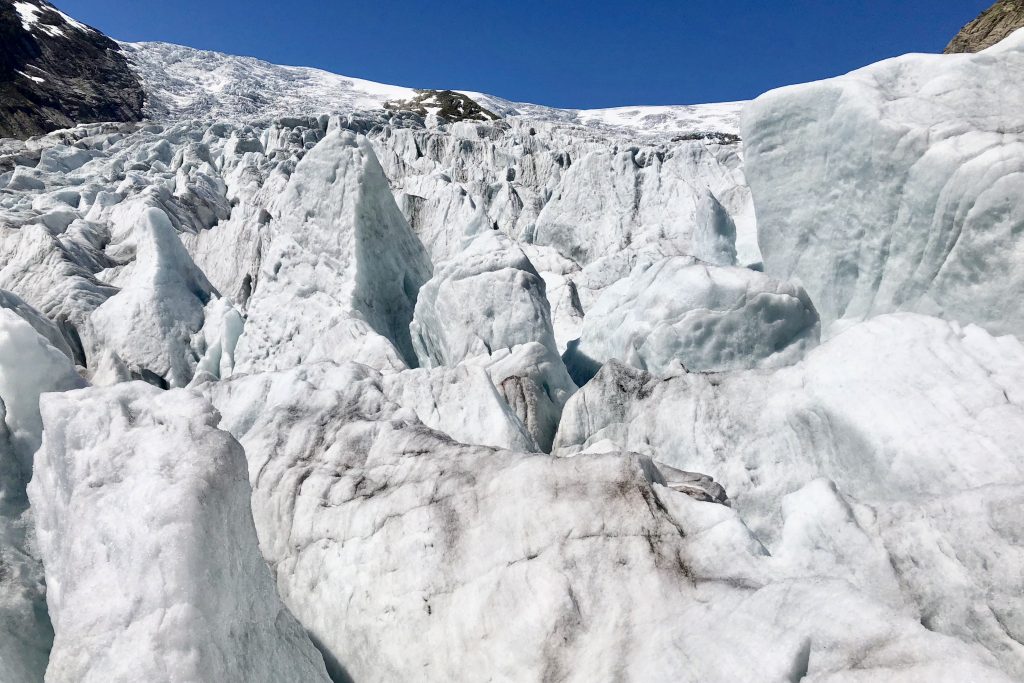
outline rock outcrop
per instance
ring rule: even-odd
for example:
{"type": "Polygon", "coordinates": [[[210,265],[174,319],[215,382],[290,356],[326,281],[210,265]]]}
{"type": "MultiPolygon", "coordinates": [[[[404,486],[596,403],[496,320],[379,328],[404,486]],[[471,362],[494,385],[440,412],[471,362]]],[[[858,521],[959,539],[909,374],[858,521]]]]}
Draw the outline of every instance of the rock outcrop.
{"type": "Polygon", "coordinates": [[[407,100],[395,100],[384,103],[384,108],[399,111],[411,111],[423,117],[434,115],[448,122],[465,121],[494,121],[500,118],[497,114],[493,113],[465,94],[449,90],[417,90],[417,96],[407,100]]]}
{"type": "Polygon", "coordinates": [[[1024,0],[998,0],[995,4],[965,26],[944,50],[945,54],[978,52],[996,44],[1024,25],[1024,0]]]}
{"type": "Polygon", "coordinates": [[[106,121],[141,121],[144,103],[143,87],[116,43],[99,32],[70,18],[44,0],[4,0],[0,5],[0,137],[24,138],[83,123],[106,121]]]}

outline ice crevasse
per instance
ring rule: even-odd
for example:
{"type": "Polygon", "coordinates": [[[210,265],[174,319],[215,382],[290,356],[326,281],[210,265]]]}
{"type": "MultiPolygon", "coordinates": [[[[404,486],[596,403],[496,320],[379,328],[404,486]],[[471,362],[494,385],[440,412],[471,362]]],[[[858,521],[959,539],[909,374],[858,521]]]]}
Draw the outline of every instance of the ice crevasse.
{"type": "Polygon", "coordinates": [[[1020,341],[1024,33],[976,55],[900,57],[834,79],[769,92],[744,108],[742,141],[734,137],[737,107],[573,113],[474,95],[499,121],[456,121],[378,106],[408,90],[170,46],[126,46],[151,96],[147,123],[86,125],[27,141],[0,141],[0,618],[0,681],[786,680],[1009,681],[1023,678],[1024,349],[1020,341]]]}

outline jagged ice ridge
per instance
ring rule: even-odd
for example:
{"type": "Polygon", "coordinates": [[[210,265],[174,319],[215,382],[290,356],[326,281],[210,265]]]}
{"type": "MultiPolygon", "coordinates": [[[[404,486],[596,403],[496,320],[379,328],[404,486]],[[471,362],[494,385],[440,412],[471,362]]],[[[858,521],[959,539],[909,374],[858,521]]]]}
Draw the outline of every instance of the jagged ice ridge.
{"type": "MultiPolygon", "coordinates": [[[[750,103],[569,112],[473,93],[437,94],[164,44],[120,44],[146,96],[144,122],[86,124],[23,140],[0,139],[0,677],[0,681],[630,681],[779,680],[1013,681],[1024,677],[1024,361],[1019,312],[1024,215],[1020,211],[1024,32],[976,55],[902,56],[830,81],[781,89],[750,103]]],[[[33,23],[26,8],[24,32],[53,41],[80,27],[33,23]]]]}

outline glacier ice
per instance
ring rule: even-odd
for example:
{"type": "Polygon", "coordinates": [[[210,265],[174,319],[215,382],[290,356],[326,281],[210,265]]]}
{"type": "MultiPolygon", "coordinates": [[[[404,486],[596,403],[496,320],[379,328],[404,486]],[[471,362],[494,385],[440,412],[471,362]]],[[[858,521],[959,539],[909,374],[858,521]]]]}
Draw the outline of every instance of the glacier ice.
{"type": "Polygon", "coordinates": [[[23,141],[0,142],[0,680],[80,680],[326,680],[503,680],[1009,680],[1024,677],[1021,535],[1024,350],[1015,336],[1017,124],[1011,75],[1020,62],[1017,38],[979,56],[899,58],[832,81],[771,92],[750,106],[739,139],[740,104],[564,111],[466,92],[500,120],[472,122],[379,107],[415,92],[335,75],[161,44],[122,44],[148,93],[146,123],[86,125],[23,141]]]}
{"type": "MultiPolygon", "coordinates": [[[[30,509],[25,487],[32,475],[33,454],[39,446],[43,427],[39,411],[39,397],[47,392],[80,388],[85,385],[66,355],[55,348],[24,317],[34,318],[39,314],[29,311],[21,301],[16,309],[0,308],[0,566],[4,567],[0,575],[0,681],[42,681],[53,637],[52,627],[46,609],[43,571],[34,539],[34,510],[30,509]]],[[[4,304],[12,304],[11,298],[5,296],[4,304]]]]}
{"type": "Polygon", "coordinates": [[[1024,33],[1018,32],[998,45],[975,55],[910,55],[887,60],[836,79],[775,90],[753,101],[744,114],[746,173],[756,201],[757,231],[767,273],[785,279],[800,279],[817,307],[826,326],[840,318],[858,319],[887,312],[912,311],[984,326],[994,332],[1024,333],[1022,309],[1005,304],[1024,295],[1024,218],[1018,198],[1024,189],[1024,91],[1017,85],[1024,70],[1024,33]]]}
{"type": "Polygon", "coordinates": [[[383,391],[394,402],[413,410],[423,423],[462,442],[529,452],[550,451],[564,405],[577,389],[557,353],[536,341],[467,358],[453,367],[424,368],[387,374],[383,380],[383,391]]]}
{"type": "Polygon", "coordinates": [[[10,444],[24,479],[30,477],[33,454],[38,447],[42,428],[38,405],[40,395],[47,392],[64,391],[84,386],[84,382],[76,371],[70,360],[22,318],[9,309],[1,308],[0,313],[0,396],[5,408],[5,423],[10,444]]]}
{"type": "Polygon", "coordinates": [[[426,367],[453,365],[468,357],[486,354],[535,341],[554,351],[556,347],[544,281],[524,253],[505,235],[497,231],[488,231],[476,236],[456,257],[439,265],[434,276],[419,292],[411,327],[412,340],[420,364],[426,367]]]}
{"type": "Polygon", "coordinates": [[[204,400],[183,390],[164,392],[142,382],[49,395],[41,401],[45,432],[29,491],[47,582],[46,597],[55,632],[46,680],[105,681],[170,680],[328,681],[322,657],[275,593],[271,573],[260,557],[249,505],[250,492],[244,456],[238,442],[215,426],[219,416],[204,400]]]}
{"type": "Polygon", "coordinates": [[[35,331],[46,339],[49,344],[66,355],[70,360],[74,360],[74,353],[64,337],[64,333],[58,325],[44,316],[26,302],[13,293],[0,290],[0,308],[12,311],[32,326],[35,331]]]}
{"type": "Polygon", "coordinates": [[[690,166],[708,165],[718,172],[707,180],[728,187],[736,185],[727,179],[727,171],[714,162],[714,153],[701,144],[681,146],[670,153],[632,148],[620,151],[596,151],[588,153],[569,168],[554,196],[538,216],[532,237],[533,242],[554,247],[564,256],[585,265],[602,256],[632,245],[638,246],[660,239],[678,240],[686,244],[691,255],[709,262],[730,265],[735,261],[735,225],[710,189],[692,184],[690,166]]]}
{"type": "Polygon", "coordinates": [[[224,298],[212,298],[204,309],[204,322],[199,339],[193,339],[193,346],[203,353],[196,367],[195,376],[206,374],[215,378],[230,376],[234,369],[234,357],[238,342],[244,330],[245,320],[235,307],[224,298]]]}
{"type": "MultiPolygon", "coordinates": [[[[461,363],[455,367],[423,368],[387,374],[382,380],[382,391],[392,401],[413,411],[424,424],[443,433],[460,442],[536,453],[541,450],[537,440],[492,380],[485,367],[477,364],[461,363]]],[[[553,430],[549,435],[548,448],[554,435],[553,430]]]]}
{"type": "Polygon", "coordinates": [[[784,678],[802,669],[826,679],[852,667],[894,679],[978,677],[1005,681],[984,651],[926,630],[918,621],[860,593],[845,581],[776,565],[732,509],[673,490],[649,458],[621,453],[560,459],[458,444],[420,424],[412,412],[389,401],[382,390],[380,374],[364,366],[321,364],[202,385],[224,416],[221,424],[244,445],[253,487],[253,512],[263,552],[275,570],[282,599],[340,668],[354,680],[404,680],[421,676],[441,680],[475,680],[481,670],[499,678],[520,680],[629,678],[639,680],[722,679],[784,678]],[[758,652],[757,658],[735,658],[736,648],[758,652]]]}
{"type": "Polygon", "coordinates": [[[612,361],[566,405],[553,452],[570,456],[598,444],[639,452],[677,467],[708,473],[722,484],[746,523],[773,551],[822,568],[833,566],[838,575],[860,575],[862,588],[899,594],[895,603],[933,630],[985,646],[1015,677],[1024,674],[1022,577],[1016,569],[1024,559],[1013,520],[1024,507],[1024,458],[1019,443],[1024,427],[1024,347],[1014,336],[994,337],[976,326],[965,327],[926,316],[904,313],[881,316],[850,327],[812,351],[798,364],[769,373],[759,371],[713,374],[690,373],[664,380],[612,361]],[[842,550],[842,540],[853,528],[875,551],[854,556],[842,550]],[[819,564],[809,550],[828,547],[844,553],[819,564]],[[823,478],[833,483],[832,494],[813,482],[823,478]],[[812,515],[814,529],[793,514],[812,515]],[[823,532],[832,538],[826,546],[814,540],[823,532]],[[884,583],[874,579],[881,566],[888,576],[884,583]],[[837,507],[844,515],[824,515],[823,510],[837,507]]]}
{"type": "Polygon", "coordinates": [[[712,266],[684,257],[674,257],[636,268],[629,276],[606,288],[587,313],[579,342],[571,345],[564,358],[578,385],[589,381],[603,362],[614,358],[659,376],[675,372],[717,372],[758,367],[777,367],[794,362],[819,341],[819,320],[813,305],[803,289],[744,268],[712,266]]]}
{"type": "Polygon", "coordinates": [[[416,366],[409,330],[418,291],[431,274],[431,264],[424,249],[399,210],[367,138],[335,129],[322,138],[295,166],[284,189],[270,207],[270,243],[249,303],[245,330],[238,343],[236,362],[240,371],[279,368],[305,361],[356,358],[378,367],[416,366]]]}
{"type": "Polygon", "coordinates": [[[90,355],[97,357],[106,351],[117,356],[134,376],[148,378],[171,387],[185,386],[193,377],[199,358],[191,345],[193,336],[204,327],[204,308],[216,294],[206,277],[193,263],[166,214],[157,208],[147,208],[141,217],[132,236],[136,255],[122,289],[92,312],[89,319],[89,336],[93,345],[90,355]]]}
{"type": "Polygon", "coordinates": [[[577,389],[560,357],[547,346],[533,342],[466,361],[483,365],[500,393],[544,452],[549,452],[559,423],[564,405],[577,389]]]}

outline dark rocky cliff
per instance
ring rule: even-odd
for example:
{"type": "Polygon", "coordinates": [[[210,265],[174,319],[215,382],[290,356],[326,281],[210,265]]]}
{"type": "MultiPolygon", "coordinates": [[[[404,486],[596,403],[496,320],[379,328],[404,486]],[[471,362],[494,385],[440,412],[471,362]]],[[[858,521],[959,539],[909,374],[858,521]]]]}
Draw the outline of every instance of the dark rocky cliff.
{"type": "Polygon", "coordinates": [[[136,121],[141,119],[144,101],[144,91],[117,44],[96,30],[74,21],[43,0],[0,0],[0,137],[24,138],[77,124],[104,121],[136,121]]]}
{"type": "Polygon", "coordinates": [[[945,49],[946,54],[954,53],[977,52],[996,44],[1019,28],[1024,27],[1024,0],[1000,0],[964,27],[945,49]]]}

